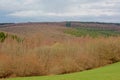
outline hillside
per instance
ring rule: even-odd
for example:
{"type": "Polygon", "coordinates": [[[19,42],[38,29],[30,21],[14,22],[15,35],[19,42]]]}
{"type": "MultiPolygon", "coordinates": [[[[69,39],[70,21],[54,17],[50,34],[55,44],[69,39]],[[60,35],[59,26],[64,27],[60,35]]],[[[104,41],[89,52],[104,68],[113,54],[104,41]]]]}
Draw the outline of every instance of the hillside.
{"type": "MultiPolygon", "coordinates": [[[[1,27],[0,30],[0,78],[22,77],[43,76],[48,76],[45,79],[49,77],[49,75],[59,75],[73,73],[73,78],[70,76],[65,75],[65,79],[72,79],[78,76],[76,79],[79,78],[90,77],[90,73],[89,72],[93,73],[96,78],[99,74],[99,70],[91,71],[93,69],[106,66],[107,65],[118,62],[120,61],[120,38],[119,25],[115,24],[98,23],[79,23],[80,25],[76,26],[72,24],[79,24],[74,22],[73,22],[68,25],[70,26],[67,26],[64,22],[62,23],[29,23],[9,24],[8,23],[6,27],[1,27]],[[109,27],[107,26],[109,25],[113,28],[106,28],[105,26],[109,27]],[[89,27],[94,24],[98,26],[89,27]],[[77,73],[81,75],[81,77],[77,75],[77,73]],[[81,26],[83,24],[86,26],[81,26]],[[89,71],[87,72],[86,70],[91,70],[89,71]],[[118,30],[115,29],[117,28],[118,30]]],[[[52,76],[53,80],[57,78],[57,76],[53,77],[52,76]]],[[[40,79],[44,78],[45,77],[40,77],[40,79]]],[[[60,79],[62,78],[61,76],[60,79]]]]}

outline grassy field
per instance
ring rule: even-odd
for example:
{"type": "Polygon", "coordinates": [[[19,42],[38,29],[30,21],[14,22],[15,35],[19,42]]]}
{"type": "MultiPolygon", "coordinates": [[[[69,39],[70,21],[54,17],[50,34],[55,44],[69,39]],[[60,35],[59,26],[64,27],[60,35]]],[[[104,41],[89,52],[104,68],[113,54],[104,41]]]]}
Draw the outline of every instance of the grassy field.
{"type": "Polygon", "coordinates": [[[50,76],[36,77],[31,77],[17,78],[12,78],[7,80],[120,80],[120,76],[119,78],[120,74],[120,62],[118,63],[116,63],[105,67],[92,70],[81,72],[70,74],[60,75],[54,76],[50,76]]]}
{"type": "Polygon", "coordinates": [[[88,36],[95,37],[93,38],[101,36],[107,37],[114,36],[119,36],[120,34],[120,32],[115,30],[107,30],[103,29],[91,28],[75,28],[71,29],[71,28],[64,31],[64,32],[68,34],[74,35],[78,37],[84,36],[82,37],[88,36]]]}

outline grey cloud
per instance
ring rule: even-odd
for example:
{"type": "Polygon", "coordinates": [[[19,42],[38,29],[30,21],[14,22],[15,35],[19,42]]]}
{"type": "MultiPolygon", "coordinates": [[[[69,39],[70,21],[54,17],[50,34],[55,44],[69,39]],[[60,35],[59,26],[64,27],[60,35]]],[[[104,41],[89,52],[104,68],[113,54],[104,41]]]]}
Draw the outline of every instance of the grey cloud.
{"type": "Polygon", "coordinates": [[[119,22],[120,20],[120,13],[119,15],[120,9],[120,0],[1,0],[0,3],[0,14],[2,10],[2,12],[6,12],[8,13],[3,16],[8,15],[10,17],[15,17],[21,19],[21,21],[24,20],[29,20],[29,19],[34,21],[39,20],[37,21],[46,20],[54,20],[58,21],[63,20],[70,20],[91,21],[91,20],[96,21],[113,21],[119,22]],[[64,15],[65,13],[65,17],[64,15]],[[32,17],[29,17],[30,16],[32,17]],[[42,18],[39,18],[40,17],[42,18]]]}
{"type": "Polygon", "coordinates": [[[50,0],[52,1],[48,0],[42,0],[41,3],[42,1],[42,6],[44,11],[49,12],[60,12],[67,11],[67,10],[71,5],[72,7],[71,2],[72,1],[66,0],[50,0]]]}

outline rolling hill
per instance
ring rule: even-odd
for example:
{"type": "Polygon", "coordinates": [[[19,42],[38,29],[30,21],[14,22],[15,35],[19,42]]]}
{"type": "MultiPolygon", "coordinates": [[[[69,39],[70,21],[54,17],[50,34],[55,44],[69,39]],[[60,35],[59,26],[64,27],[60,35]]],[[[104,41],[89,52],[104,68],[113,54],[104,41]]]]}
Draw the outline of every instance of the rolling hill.
{"type": "MultiPolygon", "coordinates": [[[[11,78],[7,80],[97,80],[120,80],[119,76],[120,72],[119,69],[120,65],[119,60],[120,62],[120,54],[119,56],[120,50],[120,34],[119,30],[120,26],[119,24],[105,23],[89,23],[71,22],[71,26],[66,26],[65,22],[58,23],[54,22],[56,23],[24,23],[12,24],[8,24],[0,25],[3,27],[0,27],[0,32],[2,32],[7,35],[6,38],[3,43],[0,43],[0,60],[2,64],[1,63],[0,70],[1,68],[0,76],[1,78],[16,77],[22,77],[20,78],[11,78]],[[17,42],[15,40],[19,39],[23,41],[17,42]],[[108,65],[109,66],[103,67],[106,65],[108,65]],[[35,77],[30,77],[32,76],[37,76],[35,77]],[[71,73],[72,74],[67,74],[67,73],[71,73]],[[6,60],[3,59],[6,58],[6,60]],[[25,61],[24,63],[22,62],[25,61]],[[100,67],[102,68],[97,68],[100,67]],[[60,74],[62,75],[57,75],[60,74]]],[[[2,35],[1,38],[5,37],[2,35]]]]}

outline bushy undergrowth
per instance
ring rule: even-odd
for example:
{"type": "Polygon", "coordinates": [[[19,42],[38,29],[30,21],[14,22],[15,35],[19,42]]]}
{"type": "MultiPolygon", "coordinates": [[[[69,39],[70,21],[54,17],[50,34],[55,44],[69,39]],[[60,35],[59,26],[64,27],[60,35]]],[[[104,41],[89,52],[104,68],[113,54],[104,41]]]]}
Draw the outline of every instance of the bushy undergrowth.
{"type": "Polygon", "coordinates": [[[0,42],[4,42],[8,37],[12,39],[17,41],[18,42],[23,42],[23,39],[17,36],[18,35],[9,34],[4,32],[0,32],[0,42]]]}
{"type": "Polygon", "coordinates": [[[63,42],[54,42],[53,44],[49,45],[42,45],[43,41],[38,38],[38,35],[35,39],[35,37],[26,39],[21,43],[19,43],[10,38],[9,38],[2,43],[0,43],[0,77],[2,78],[7,77],[11,77],[30,76],[48,75],[63,74],[68,73],[81,71],[91,69],[109,64],[119,61],[120,61],[120,37],[111,37],[107,38],[101,37],[93,39],[93,38],[88,37],[72,39],[66,40],[68,41],[63,40],[63,42]]]}
{"type": "Polygon", "coordinates": [[[0,42],[5,42],[3,41],[7,38],[7,34],[6,34],[2,32],[0,32],[0,42]]]}

